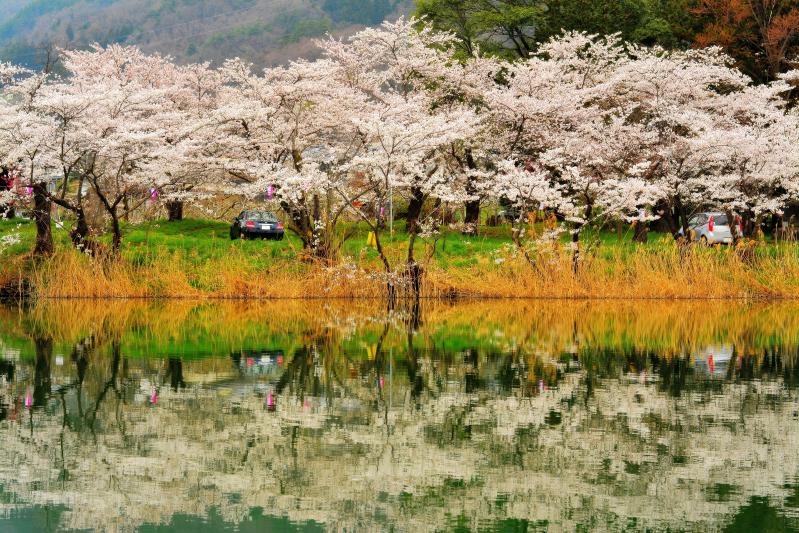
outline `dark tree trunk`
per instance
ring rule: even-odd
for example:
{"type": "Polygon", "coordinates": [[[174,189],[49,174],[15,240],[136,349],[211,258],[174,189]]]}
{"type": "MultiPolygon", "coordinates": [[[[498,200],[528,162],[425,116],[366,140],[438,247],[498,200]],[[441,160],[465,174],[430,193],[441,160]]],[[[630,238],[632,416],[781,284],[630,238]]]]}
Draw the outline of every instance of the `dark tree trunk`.
{"type": "Polygon", "coordinates": [[[311,232],[313,239],[312,247],[314,250],[314,254],[318,257],[328,257],[327,247],[324,236],[324,227],[322,218],[320,198],[318,194],[313,194],[312,205],[313,209],[312,214],[312,223],[311,232]]]}
{"type": "Polygon", "coordinates": [[[321,220],[321,208],[320,199],[318,194],[314,194],[312,199],[313,211],[313,219],[315,223],[319,223],[321,220]]]}
{"type": "Polygon", "coordinates": [[[763,220],[762,215],[759,214],[749,219],[750,224],[749,225],[747,236],[751,238],[760,238],[763,234],[763,220]]]}
{"type": "Polygon", "coordinates": [[[742,237],[740,233],[738,224],[739,220],[735,214],[731,210],[727,209],[725,212],[732,237],[733,243],[735,245],[737,245],[742,237]]]}
{"type": "Polygon", "coordinates": [[[756,238],[759,233],[761,225],[761,215],[754,215],[753,211],[748,211],[741,215],[742,237],[751,238],[749,239],[756,238]]]}
{"type": "Polygon", "coordinates": [[[410,234],[415,234],[419,232],[419,218],[420,218],[424,201],[424,196],[421,189],[418,187],[413,187],[411,190],[411,196],[408,207],[408,212],[406,222],[406,231],[410,234]]]}
{"type": "Polygon", "coordinates": [[[174,200],[166,202],[166,206],[168,217],[169,222],[179,221],[183,220],[184,212],[184,204],[182,201],[174,200]]]}
{"type": "MultiPolygon", "coordinates": [[[[304,199],[300,207],[296,207],[284,201],[281,202],[281,207],[288,215],[292,223],[293,229],[302,240],[304,250],[311,249],[315,255],[319,256],[318,244],[314,221],[311,216],[315,217],[319,209],[319,199],[315,194],[313,207],[314,213],[310,213],[307,203],[304,199]]],[[[299,150],[294,149],[291,153],[294,167],[297,172],[301,172],[303,163],[301,154],[299,150]]]]}
{"type": "Polygon", "coordinates": [[[675,207],[676,209],[676,216],[678,223],[683,230],[683,234],[685,238],[690,238],[689,232],[690,230],[687,210],[681,200],[677,199],[675,207]]]}
{"type": "Polygon", "coordinates": [[[640,220],[635,222],[634,233],[633,238],[634,242],[645,244],[648,240],[648,226],[646,222],[640,220]]]}
{"type": "Polygon", "coordinates": [[[466,229],[466,233],[473,235],[478,233],[478,228],[480,220],[480,200],[479,199],[465,202],[465,217],[464,221],[468,226],[466,229]]]}
{"type": "Polygon", "coordinates": [[[406,276],[412,292],[412,295],[417,301],[420,296],[421,285],[423,270],[420,264],[415,259],[414,252],[416,233],[414,231],[410,234],[407,260],[406,265],[406,276]]]}
{"type": "MultiPolygon", "coordinates": [[[[480,220],[480,207],[481,203],[479,198],[465,202],[465,217],[464,221],[466,225],[465,233],[472,235],[477,234],[480,220]]],[[[466,161],[467,167],[471,170],[475,170],[477,166],[472,153],[470,149],[466,149],[466,161]]],[[[477,189],[471,176],[466,183],[466,192],[471,196],[476,196],[477,189]]]]}
{"type": "Polygon", "coordinates": [[[311,247],[313,242],[313,233],[307,212],[305,208],[297,208],[286,202],[281,202],[281,207],[288,216],[291,221],[294,230],[303,242],[303,248],[307,249],[311,247]]]}
{"type": "Polygon", "coordinates": [[[73,244],[79,251],[83,252],[90,250],[89,235],[89,228],[86,220],[85,213],[82,207],[78,207],[75,211],[76,219],[75,227],[70,231],[70,237],[73,244]]]}
{"type": "Polygon", "coordinates": [[[121,247],[122,238],[120,222],[116,206],[109,211],[112,221],[112,248],[115,253],[119,251],[121,247]]]}
{"type": "Polygon", "coordinates": [[[421,290],[421,285],[423,273],[423,267],[418,263],[414,261],[407,264],[407,270],[406,274],[410,285],[411,295],[416,301],[420,298],[421,290]]]}
{"type": "Polygon", "coordinates": [[[49,393],[51,389],[51,378],[50,365],[53,349],[53,342],[51,338],[34,337],[35,351],[34,383],[33,400],[33,406],[37,407],[45,405],[49,393]]]}
{"type": "Polygon", "coordinates": [[[580,242],[580,229],[578,229],[573,232],[572,237],[573,251],[572,262],[572,266],[573,272],[576,276],[579,270],[580,252],[579,244],[580,242]]]}
{"type": "Polygon", "coordinates": [[[654,212],[659,213],[659,219],[657,223],[660,229],[667,231],[676,239],[679,237],[679,232],[681,227],[679,219],[672,205],[666,202],[661,202],[655,205],[654,212]]]}
{"type": "Polygon", "coordinates": [[[54,251],[51,222],[51,210],[52,204],[47,193],[46,184],[42,183],[36,183],[32,186],[34,203],[33,214],[37,232],[34,255],[39,257],[52,255],[54,251]]]}

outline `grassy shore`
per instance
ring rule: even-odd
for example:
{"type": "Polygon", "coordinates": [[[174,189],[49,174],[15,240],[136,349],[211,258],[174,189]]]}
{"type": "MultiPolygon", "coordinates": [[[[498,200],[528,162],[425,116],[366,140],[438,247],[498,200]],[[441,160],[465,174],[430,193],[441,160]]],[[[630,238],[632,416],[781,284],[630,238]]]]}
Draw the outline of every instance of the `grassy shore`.
{"type": "MultiPolygon", "coordinates": [[[[29,285],[37,297],[146,297],[291,298],[314,297],[383,297],[386,282],[376,250],[367,245],[367,229],[360,226],[342,248],[340,260],[331,265],[307,259],[299,240],[289,233],[284,241],[230,241],[227,223],[204,220],[187,220],[169,223],[164,221],[125,226],[122,252],[118,258],[93,259],[72,249],[66,230],[55,228],[56,253],[51,259],[35,261],[30,258],[35,233],[33,225],[26,221],[0,221],[0,236],[18,233],[22,241],[0,251],[0,286],[29,285]]],[[[748,243],[752,251],[746,254],[731,247],[704,248],[697,246],[680,249],[669,236],[651,234],[647,245],[631,243],[630,234],[602,233],[587,237],[583,263],[576,275],[571,268],[571,253],[566,246],[551,246],[534,252],[535,270],[511,244],[509,227],[482,228],[480,236],[468,237],[451,231],[417,243],[417,255],[424,268],[423,297],[707,298],[791,298],[799,296],[799,246],[793,243],[748,243]]],[[[381,236],[390,259],[399,266],[407,253],[407,237],[402,231],[381,236]]]]}

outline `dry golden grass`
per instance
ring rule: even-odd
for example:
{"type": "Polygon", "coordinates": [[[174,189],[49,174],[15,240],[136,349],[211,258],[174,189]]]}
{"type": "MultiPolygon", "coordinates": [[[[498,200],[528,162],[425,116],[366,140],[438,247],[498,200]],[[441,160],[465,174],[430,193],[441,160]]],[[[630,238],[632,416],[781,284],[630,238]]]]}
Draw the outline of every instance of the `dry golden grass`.
{"type": "Polygon", "coordinates": [[[773,249],[773,253],[742,260],[735,249],[706,249],[691,247],[681,250],[674,244],[665,244],[657,249],[643,248],[632,251],[611,248],[605,253],[589,258],[575,274],[572,269],[571,256],[560,249],[539,258],[536,270],[518,258],[496,264],[485,259],[469,269],[428,270],[426,293],[431,296],[453,295],[475,297],[614,298],[649,298],[670,299],[693,298],[793,298],[799,296],[799,260],[793,250],[773,249]]]}
{"type": "MultiPolygon", "coordinates": [[[[572,257],[566,249],[556,248],[538,254],[535,268],[519,257],[476,255],[466,266],[455,263],[445,266],[434,260],[425,265],[422,296],[432,298],[651,298],[670,299],[693,298],[794,298],[799,296],[799,258],[794,245],[763,247],[762,251],[742,259],[740,250],[691,247],[680,249],[676,244],[663,241],[661,246],[636,248],[608,246],[587,257],[576,274],[572,271],[572,257]]],[[[3,286],[20,286],[23,279],[30,281],[35,298],[224,298],[228,299],[309,298],[383,298],[386,292],[386,283],[377,264],[370,262],[360,267],[345,264],[331,267],[311,262],[279,260],[260,268],[233,253],[203,262],[178,253],[166,254],[142,264],[110,258],[92,259],[70,250],[60,251],[49,260],[24,265],[18,257],[13,264],[0,268],[3,286]]]]}
{"type": "MultiPolygon", "coordinates": [[[[110,259],[92,259],[68,250],[56,254],[49,260],[31,267],[28,278],[34,288],[33,297],[44,298],[219,298],[233,299],[339,297],[377,297],[383,295],[383,284],[365,276],[352,276],[317,265],[303,265],[299,268],[277,268],[258,271],[251,264],[231,258],[213,259],[198,266],[185,260],[178,253],[167,260],[137,266],[125,261],[110,259]]],[[[18,278],[5,281],[13,286],[18,278]]]]}

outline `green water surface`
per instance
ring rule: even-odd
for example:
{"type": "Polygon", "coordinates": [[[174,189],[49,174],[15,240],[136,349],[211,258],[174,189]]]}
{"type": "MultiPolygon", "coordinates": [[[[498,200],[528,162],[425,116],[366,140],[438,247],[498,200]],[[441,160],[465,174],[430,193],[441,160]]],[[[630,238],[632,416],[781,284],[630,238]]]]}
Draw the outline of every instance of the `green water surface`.
{"type": "Polygon", "coordinates": [[[799,531],[799,304],[751,302],[609,302],[521,301],[401,304],[390,310],[381,302],[150,302],[62,301],[0,308],[0,532],[79,532],[448,531],[799,531]]]}

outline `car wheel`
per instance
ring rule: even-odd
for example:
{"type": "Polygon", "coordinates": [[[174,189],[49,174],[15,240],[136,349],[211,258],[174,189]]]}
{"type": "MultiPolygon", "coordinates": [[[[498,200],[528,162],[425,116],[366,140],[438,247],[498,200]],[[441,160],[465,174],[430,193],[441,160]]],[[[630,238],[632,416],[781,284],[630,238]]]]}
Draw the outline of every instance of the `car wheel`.
{"type": "Polygon", "coordinates": [[[230,230],[230,236],[231,240],[236,240],[240,238],[241,237],[241,233],[237,226],[232,226],[230,230]]]}
{"type": "Polygon", "coordinates": [[[709,242],[706,236],[704,234],[700,239],[699,241],[701,245],[706,247],[709,246],[709,242]]]}
{"type": "Polygon", "coordinates": [[[276,237],[276,240],[281,241],[283,240],[284,236],[285,235],[281,234],[276,237]]]}

